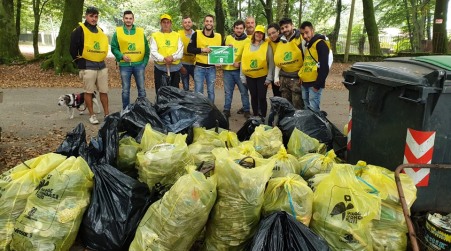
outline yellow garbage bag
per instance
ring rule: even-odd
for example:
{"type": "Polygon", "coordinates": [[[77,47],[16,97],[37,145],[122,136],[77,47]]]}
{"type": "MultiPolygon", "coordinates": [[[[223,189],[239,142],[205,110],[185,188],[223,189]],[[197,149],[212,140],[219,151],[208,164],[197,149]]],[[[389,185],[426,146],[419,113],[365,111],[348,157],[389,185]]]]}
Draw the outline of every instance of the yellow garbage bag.
{"type": "Polygon", "coordinates": [[[166,139],[167,135],[155,130],[153,130],[150,124],[146,124],[141,141],[141,150],[145,152],[151,149],[156,145],[161,144],[166,142],[166,139]]]}
{"type": "Polygon", "coordinates": [[[31,194],[28,198],[26,206],[23,212],[19,217],[16,222],[12,236],[11,247],[12,250],[69,250],[74,242],[86,208],[90,200],[90,195],[93,185],[93,174],[88,165],[81,157],[69,157],[41,180],[35,192],[31,194]]]}
{"type": "Polygon", "coordinates": [[[26,206],[28,196],[33,193],[38,185],[40,180],[65,160],[66,156],[53,153],[48,153],[22,163],[0,175],[0,250],[8,250],[9,244],[11,240],[15,222],[26,206]]]}
{"type": "Polygon", "coordinates": [[[262,209],[263,216],[266,216],[274,212],[280,211],[284,211],[294,217],[300,222],[308,227],[312,216],[313,192],[308,186],[306,181],[302,179],[302,177],[297,174],[291,173],[284,177],[273,178],[269,180],[264,196],[264,203],[262,209]]]}
{"type": "Polygon", "coordinates": [[[315,174],[324,173],[329,173],[335,163],[336,154],[333,149],[326,153],[326,155],[321,154],[317,153],[309,153],[299,158],[299,162],[301,170],[300,175],[306,180],[312,178],[315,174]]]}
{"type": "Polygon", "coordinates": [[[255,128],[255,130],[250,137],[250,141],[252,141],[256,151],[260,153],[263,157],[268,158],[274,155],[278,152],[280,148],[283,144],[282,138],[282,134],[281,130],[277,127],[272,127],[265,125],[260,125],[255,128]]]}
{"type": "Polygon", "coordinates": [[[290,154],[288,154],[284,146],[282,144],[277,154],[273,155],[270,159],[274,159],[276,161],[272,176],[273,178],[278,177],[284,177],[292,173],[299,174],[300,172],[300,166],[299,162],[296,157],[290,154]]]}
{"type": "Polygon", "coordinates": [[[326,146],[322,143],[318,143],[320,142],[316,139],[309,136],[296,128],[295,127],[289,139],[289,140],[287,147],[287,152],[299,158],[303,156],[308,153],[325,153],[326,149],[326,146]]]}
{"type": "Polygon", "coordinates": [[[264,194],[265,186],[271,175],[274,164],[274,160],[266,160],[266,164],[260,163],[254,168],[245,168],[236,163],[234,159],[230,157],[227,149],[223,148],[213,149],[216,160],[214,173],[218,178],[218,198],[212,210],[207,224],[206,235],[204,250],[243,250],[247,241],[251,239],[258,228],[261,214],[261,210],[264,200],[264,194]]]}
{"type": "Polygon", "coordinates": [[[149,150],[145,152],[139,152],[137,155],[137,165],[139,180],[147,184],[150,189],[153,189],[155,184],[160,183],[164,186],[174,184],[180,177],[186,173],[185,166],[193,164],[193,160],[189,154],[187,145],[186,144],[186,135],[178,134],[173,134],[169,134],[164,143],[155,145],[149,150]]]}
{"type": "Polygon", "coordinates": [[[236,133],[228,130],[220,130],[219,135],[219,136],[222,140],[222,141],[226,143],[226,147],[229,148],[235,147],[239,145],[240,143],[240,142],[236,133]]]}
{"type": "Polygon", "coordinates": [[[314,193],[316,190],[316,189],[320,183],[321,182],[328,176],[329,176],[329,173],[321,173],[314,175],[314,176],[307,180],[307,182],[309,186],[312,190],[314,193]]]}
{"type": "Polygon", "coordinates": [[[229,155],[236,156],[237,156],[237,160],[243,158],[238,156],[248,156],[257,159],[263,159],[263,156],[255,149],[252,141],[242,141],[237,147],[229,148],[229,155]]]}
{"type": "Polygon", "coordinates": [[[394,222],[381,219],[382,220],[373,220],[373,224],[371,226],[370,231],[372,239],[373,245],[373,250],[407,250],[407,233],[406,235],[407,228],[394,222]]]}
{"type": "Polygon", "coordinates": [[[141,145],[135,141],[135,139],[131,137],[125,137],[120,140],[119,143],[117,159],[117,169],[118,169],[127,174],[135,172],[136,156],[139,151],[141,151],[141,145]]]}
{"type": "Polygon", "coordinates": [[[332,249],[337,250],[372,250],[373,245],[369,229],[372,219],[380,219],[381,202],[379,197],[375,195],[367,193],[361,182],[357,178],[354,173],[354,166],[345,164],[335,164],[329,175],[322,180],[314,193],[313,212],[312,220],[309,227],[316,233],[324,238],[332,249]]]}
{"type": "Polygon", "coordinates": [[[161,199],[150,206],[140,223],[136,232],[135,237],[130,247],[129,251],[148,250],[170,251],[177,250],[189,250],[204,227],[207,221],[210,212],[215,202],[217,194],[216,189],[217,182],[215,174],[207,179],[203,174],[194,170],[195,166],[191,166],[187,174],[181,177],[161,199]]]}
{"type": "Polygon", "coordinates": [[[207,130],[204,128],[197,127],[193,129],[194,135],[193,139],[193,143],[188,146],[189,153],[193,158],[195,166],[199,166],[203,162],[205,162],[204,165],[209,165],[214,166],[214,157],[211,151],[216,148],[221,147],[226,147],[225,141],[221,138],[219,134],[211,130],[207,130]]]}

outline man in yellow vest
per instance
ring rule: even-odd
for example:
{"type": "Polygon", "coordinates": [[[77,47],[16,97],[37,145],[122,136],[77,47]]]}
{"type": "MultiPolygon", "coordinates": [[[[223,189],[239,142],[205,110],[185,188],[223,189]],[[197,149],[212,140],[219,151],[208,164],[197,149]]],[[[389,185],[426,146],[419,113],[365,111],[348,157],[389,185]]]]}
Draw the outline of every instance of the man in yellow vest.
{"type": "Polygon", "coordinates": [[[192,35],[195,31],[192,29],[193,23],[190,17],[188,16],[182,18],[182,25],[183,29],[178,31],[184,47],[183,52],[183,56],[181,60],[182,66],[180,70],[183,87],[184,90],[187,91],[189,90],[189,79],[190,75],[194,81],[194,71],[195,55],[187,52],[187,48],[192,35]]]}
{"type": "Polygon", "coordinates": [[[322,90],[325,88],[325,82],[329,72],[329,64],[330,46],[326,41],[324,36],[320,34],[315,34],[314,28],[311,22],[305,21],[300,25],[300,30],[305,41],[304,52],[304,60],[303,65],[299,72],[300,80],[302,84],[302,96],[305,106],[310,108],[315,111],[320,112],[320,102],[322,90]]]}
{"type": "Polygon", "coordinates": [[[98,124],[99,122],[93,111],[93,105],[92,100],[94,91],[98,90],[100,94],[100,98],[104,112],[105,117],[109,114],[108,99],[108,68],[107,68],[104,60],[108,53],[108,38],[103,32],[101,28],[97,26],[99,10],[94,7],[88,7],[85,13],[85,23],[80,22],[78,27],[73,31],[71,35],[70,52],[72,57],[76,63],[79,70],[79,75],[84,84],[84,98],[86,106],[90,115],[89,122],[92,124],[98,124]]]}
{"type": "Polygon", "coordinates": [[[226,65],[222,66],[223,70],[223,80],[225,95],[225,99],[224,110],[223,112],[226,117],[230,117],[232,113],[230,113],[234,90],[235,88],[235,84],[237,85],[241,95],[241,99],[243,107],[244,117],[249,118],[250,116],[250,111],[249,94],[248,89],[245,84],[243,84],[240,78],[240,68],[242,52],[244,47],[246,43],[250,43],[250,40],[244,32],[245,27],[245,23],[241,20],[237,20],[233,25],[233,33],[227,36],[223,44],[225,46],[232,46],[234,49],[235,59],[233,65],[226,65]]]}
{"type": "Polygon", "coordinates": [[[215,98],[214,87],[215,89],[216,72],[216,68],[214,64],[208,64],[208,55],[211,51],[211,47],[210,49],[209,46],[220,46],[221,44],[222,38],[221,34],[214,32],[214,15],[206,15],[204,18],[204,30],[197,30],[192,36],[190,42],[188,46],[188,53],[196,54],[196,60],[194,74],[195,92],[203,94],[204,86],[204,80],[206,81],[208,97],[210,101],[214,103],[215,98]]]}
{"type": "Polygon", "coordinates": [[[149,58],[150,52],[148,42],[145,36],[143,28],[135,27],[134,22],[134,15],[132,11],[128,10],[123,13],[123,21],[124,25],[116,28],[116,31],[113,35],[111,42],[111,50],[116,59],[119,64],[120,72],[122,83],[122,109],[126,109],[130,102],[130,87],[132,74],[134,77],[138,92],[138,97],[146,97],[145,84],[145,71],[149,58]]]}
{"type": "Polygon", "coordinates": [[[290,18],[283,18],[278,22],[281,30],[282,36],[274,54],[274,60],[276,67],[274,81],[275,85],[279,85],[280,87],[281,96],[291,102],[296,109],[303,109],[304,107],[298,73],[302,65],[303,61],[302,51],[297,47],[302,43],[302,38],[299,30],[294,29],[292,21],[290,18]]]}
{"type": "Polygon", "coordinates": [[[172,20],[171,16],[167,14],[160,15],[161,30],[152,34],[150,41],[150,50],[151,56],[155,63],[154,69],[155,87],[157,93],[162,84],[168,84],[170,86],[179,88],[180,79],[181,59],[183,56],[183,44],[178,32],[172,31],[172,20]],[[167,77],[167,70],[170,74],[169,77],[170,81],[169,83],[165,83],[163,78],[167,77]]]}
{"type": "Polygon", "coordinates": [[[182,68],[180,68],[180,73],[182,81],[183,86],[183,90],[189,91],[189,76],[194,79],[194,64],[196,61],[196,55],[188,53],[188,45],[194,32],[193,27],[193,22],[190,17],[187,16],[182,18],[182,25],[183,29],[178,31],[181,39],[182,39],[183,47],[182,68]]]}

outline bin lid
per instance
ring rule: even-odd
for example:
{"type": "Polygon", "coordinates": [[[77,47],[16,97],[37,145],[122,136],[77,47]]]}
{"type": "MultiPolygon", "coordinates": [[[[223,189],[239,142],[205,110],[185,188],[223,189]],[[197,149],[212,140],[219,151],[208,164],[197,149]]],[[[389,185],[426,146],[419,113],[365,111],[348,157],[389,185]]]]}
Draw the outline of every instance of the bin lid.
{"type": "Polygon", "coordinates": [[[420,56],[412,59],[419,61],[428,63],[447,70],[451,71],[451,56],[442,55],[439,55],[435,56],[420,56]]]}

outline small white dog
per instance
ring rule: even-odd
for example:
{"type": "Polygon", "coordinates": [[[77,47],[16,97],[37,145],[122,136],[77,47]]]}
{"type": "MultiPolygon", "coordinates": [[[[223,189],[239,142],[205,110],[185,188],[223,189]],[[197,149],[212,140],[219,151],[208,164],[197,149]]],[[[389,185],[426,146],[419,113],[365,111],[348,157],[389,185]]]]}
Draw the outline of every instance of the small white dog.
{"type": "MultiPolygon", "coordinates": [[[[82,115],[85,110],[86,110],[86,106],[84,102],[84,94],[86,93],[82,92],[84,93],[76,93],[63,95],[59,97],[58,101],[58,105],[61,106],[65,106],[68,108],[68,112],[70,116],[70,119],[73,119],[75,109],[77,109],[82,115]]],[[[92,100],[95,111],[97,114],[100,113],[100,107],[98,101],[96,97],[96,92],[93,93],[93,98],[92,100]]]]}

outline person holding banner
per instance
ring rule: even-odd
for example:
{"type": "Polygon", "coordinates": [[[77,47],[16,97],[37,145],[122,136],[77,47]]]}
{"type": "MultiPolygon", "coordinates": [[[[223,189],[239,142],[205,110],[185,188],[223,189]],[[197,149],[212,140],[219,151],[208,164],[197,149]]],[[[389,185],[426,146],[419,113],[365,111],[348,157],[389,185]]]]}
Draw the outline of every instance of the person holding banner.
{"type": "Polygon", "coordinates": [[[268,85],[273,81],[274,65],[274,57],[272,49],[265,37],[265,28],[261,25],[257,25],[251,39],[251,43],[246,44],[243,50],[241,66],[242,76],[243,82],[247,83],[251,98],[251,103],[254,116],[260,116],[264,121],[267,111],[267,105],[266,94],[268,85]],[[259,108],[261,113],[259,115],[259,108]]]}
{"type": "Polygon", "coordinates": [[[204,30],[198,30],[192,34],[190,42],[188,46],[187,52],[189,53],[196,54],[196,60],[194,72],[195,92],[203,94],[204,90],[204,80],[206,81],[208,97],[211,102],[214,103],[215,97],[214,89],[215,89],[216,72],[216,68],[214,64],[208,64],[208,55],[212,50],[208,46],[220,46],[222,41],[222,37],[220,33],[215,33],[213,29],[214,27],[214,16],[209,14],[204,17],[204,30]]]}

